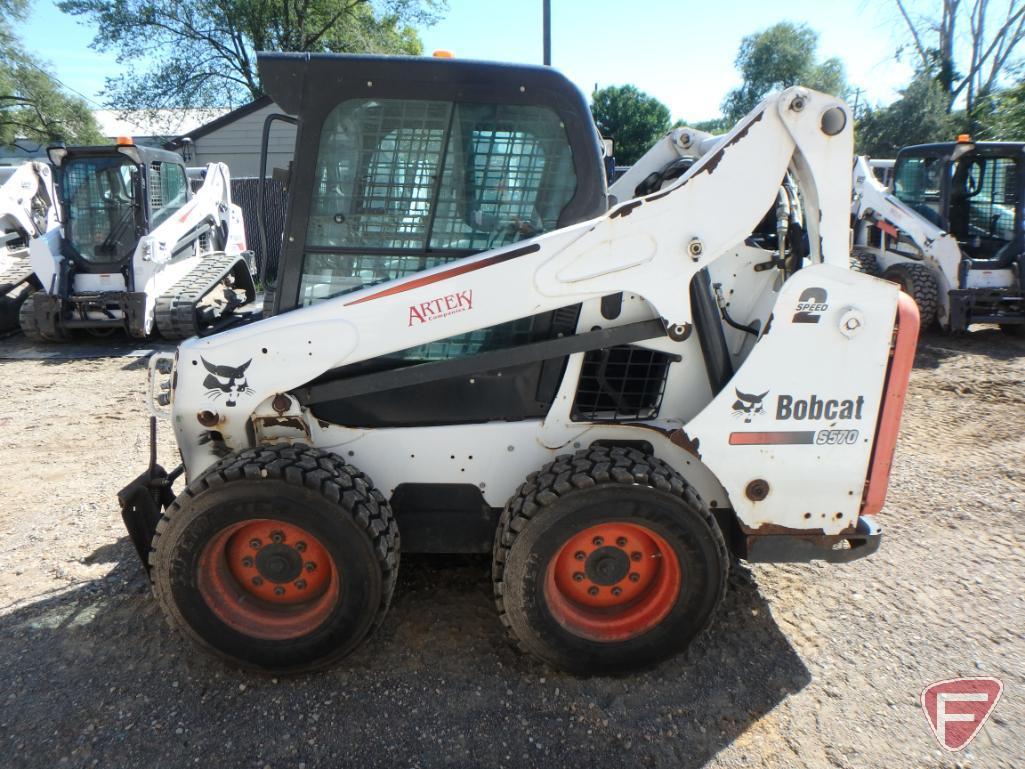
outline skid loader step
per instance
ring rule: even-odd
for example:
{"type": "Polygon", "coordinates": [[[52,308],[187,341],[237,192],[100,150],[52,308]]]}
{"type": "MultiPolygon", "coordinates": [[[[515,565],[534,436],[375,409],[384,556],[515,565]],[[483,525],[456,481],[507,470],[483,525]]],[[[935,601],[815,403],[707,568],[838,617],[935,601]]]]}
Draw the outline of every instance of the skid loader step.
{"type": "Polygon", "coordinates": [[[236,307],[226,306],[220,314],[214,312],[211,317],[201,317],[199,305],[203,298],[231,273],[235,272],[237,282],[235,288],[242,289],[246,292],[246,298],[237,307],[251,302],[255,299],[255,288],[249,268],[243,255],[221,254],[211,254],[155,301],[155,324],[160,333],[167,339],[182,339],[197,335],[206,327],[211,325],[223,315],[232,312],[236,307]]]}

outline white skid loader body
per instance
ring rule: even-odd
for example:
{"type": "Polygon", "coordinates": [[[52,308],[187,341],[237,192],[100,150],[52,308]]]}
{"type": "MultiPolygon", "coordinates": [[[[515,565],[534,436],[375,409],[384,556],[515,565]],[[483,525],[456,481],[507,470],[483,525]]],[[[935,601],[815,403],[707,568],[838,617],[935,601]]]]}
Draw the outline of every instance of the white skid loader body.
{"type": "Polygon", "coordinates": [[[209,337],[187,340],[175,356],[170,415],[189,479],[195,479],[223,456],[250,447],[296,441],[338,454],[371,476],[387,498],[402,482],[473,483],[492,507],[502,507],[525,476],[556,455],[598,442],[643,442],[684,477],[713,509],[732,510],[745,534],[836,535],[865,527],[866,484],[878,464],[884,490],[896,424],[880,430],[899,308],[897,286],[848,270],[852,128],[842,101],[803,89],[791,89],[769,98],[717,143],[681,178],[656,193],[618,203],[599,218],[209,337]],[[663,331],[637,344],[680,356],[669,372],[658,418],[627,423],[575,422],[570,413],[583,354],[571,355],[552,408],[543,419],[363,430],[316,419],[306,404],[316,397],[316,382],[339,367],[431,341],[581,302],[577,334],[655,320],[663,331]],[[810,250],[806,266],[784,281],[781,271],[764,265],[773,255],[744,243],[776,198],[788,169],[801,188],[810,250]],[[688,291],[693,277],[705,267],[734,320],[756,331],[725,328],[726,341],[736,374],[717,394],[709,383],[688,291]],[[623,311],[612,323],[601,314],[601,296],[623,292],[623,311]]]}
{"type": "MultiPolygon", "coordinates": [[[[957,287],[958,270],[962,257],[960,246],[954,237],[903,203],[878,180],[865,156],[855,158],[853,177],[852,214],[855,220],[854,237],[855,247],[871,253],[875,258],[881,270],[910,260],[923,262],[931,267],[938,284],[939,320],[945,328],[949,317],[949,291],[957,287]],[[869,228],[874,226],[888,236],[880,249],[869,245],[869,228]]],[[[971,278],[976,288],[985,285],[1008,285],[1011,278],[1011,270],[997,271],[972,271],[971,278]]]]}
{"type": "Polygon", "coordinates": [[[27,265],[28,243],[33,238],[43,236],[59,227],[60,219],[51,170],[45,163],[30,161],[17,166],[0,168],[0,227],[2,231],[3,243],[0,249],[0,274],[5,273],[17,264],[27,265]]]}

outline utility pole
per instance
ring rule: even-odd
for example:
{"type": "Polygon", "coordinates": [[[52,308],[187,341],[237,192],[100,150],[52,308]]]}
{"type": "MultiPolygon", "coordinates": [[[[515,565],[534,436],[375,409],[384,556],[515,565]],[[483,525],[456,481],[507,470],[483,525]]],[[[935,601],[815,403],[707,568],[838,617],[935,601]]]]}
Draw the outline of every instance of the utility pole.
{"type": "Polygon", "coordinates": [[[551,0],[543,0],[543,63],[546,67],[551,65],[551,0]]]}

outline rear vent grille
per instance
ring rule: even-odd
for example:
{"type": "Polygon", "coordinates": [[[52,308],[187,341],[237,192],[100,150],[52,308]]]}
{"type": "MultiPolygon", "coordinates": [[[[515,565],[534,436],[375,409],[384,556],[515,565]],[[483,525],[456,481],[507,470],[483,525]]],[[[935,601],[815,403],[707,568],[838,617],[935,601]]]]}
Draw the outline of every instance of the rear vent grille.
{"type": "Polygon", "coordinates": [[[674,355],[633,346],[621,346],[588,352],[585,356],[571,417],[577,421],[606,421],[615,422],[648,419],[657,415],[663,395],[670,364],[680,358],[674,355]]]}

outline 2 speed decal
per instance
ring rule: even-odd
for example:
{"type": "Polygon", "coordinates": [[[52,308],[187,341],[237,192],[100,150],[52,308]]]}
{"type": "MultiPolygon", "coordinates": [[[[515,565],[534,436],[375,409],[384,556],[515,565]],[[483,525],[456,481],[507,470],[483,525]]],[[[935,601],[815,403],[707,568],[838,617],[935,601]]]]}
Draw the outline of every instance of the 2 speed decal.
{"type": "Polygon", "coordinates": [[[792,318],[792,323],[815,324],[820,323],[821,315],[828,310],[828,293],[824,287],[809,287],[801,293],[796,307],[796,311],[792,318]]]}

